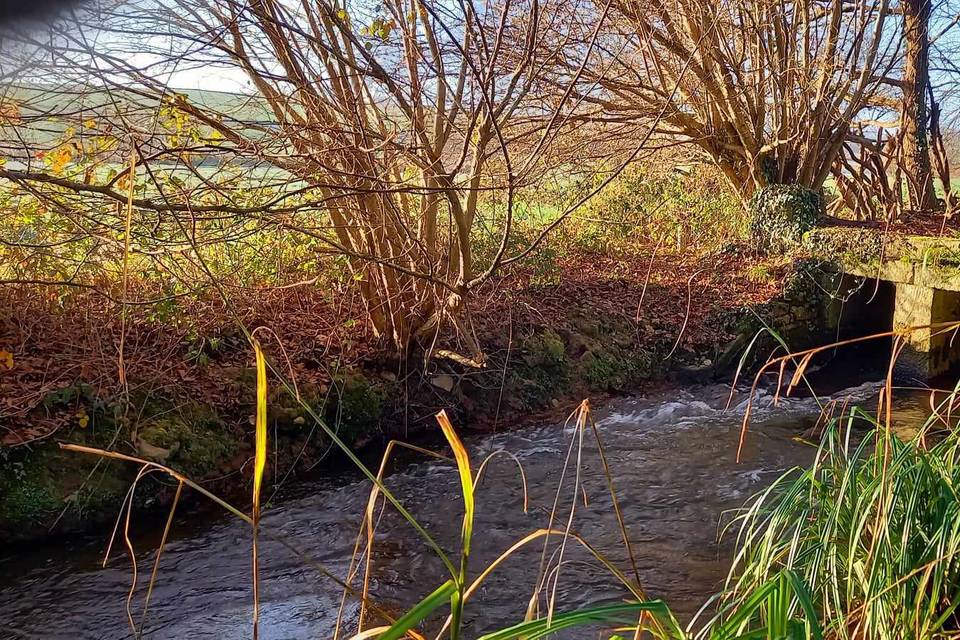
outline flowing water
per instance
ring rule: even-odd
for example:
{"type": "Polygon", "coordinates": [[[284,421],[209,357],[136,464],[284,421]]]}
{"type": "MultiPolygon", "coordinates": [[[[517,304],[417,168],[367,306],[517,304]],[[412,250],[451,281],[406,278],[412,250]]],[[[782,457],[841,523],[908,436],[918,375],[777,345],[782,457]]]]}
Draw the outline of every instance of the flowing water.
{"type": "MultiPolygon", "coordinates": [[[[815,450],[794,437],[813,424],[820,410],[813,399],[787,399],[772,407],[770,393],[760,392],[741,464],[734,460],[745,400],[724,412],[728,387],[702,386],[651,397],[615,401],[595,414],[635,553],[638,572],[649,597],[663,597],[681,619],[688,619],[721,584],[729,564],[732,536],[716,543],[723,512],[740,506],[785,470],[811,461],[815,450]]],[[[300,483],[293,492],[277,497],[265,512],[262,527],[293,542],[310,561],[269,539],[261,539],[261,638],[279,640],[331,638],[340,602],[340,588],[319,572],[317,563],[340,577],[346,573],[370,485],[359,477],[300,483]]],[[[133,637],[127,620],[126,601],[132,578],[130,558],[119,548],[104,569],[99,564],[106,543],[102,539],[73,541],[72,545],[0,552],[0,638],[107,640],[133,637]]],[[[187,513],[178,518],[162,560],[143,637],[183,640],[248,638],[250,634],[250,527],[229,517],[187,513]]],[[[546,525],[575,430],[562,424],[549,424],[465,440],[475,466],[493,451],[510,451],[523,466],[529,490],[529,510],[523,511],[523,487],[514,459],[500,455],[491,462],[479,488],[472,565],[475,574],[523,535],[546,525]]],[[[388,508],[381,517],[373,557],[372,595],[384,608],[398,613],[447,579],[442,566],[402,517],[388,508]]],[[[455,551],[462,521],[457,473],[448,463],[410,462],[387,478],[387,485],[447,551],[455,551]]],[[[534,542],[494,572],[467,606],[466,638],[521,620],[538,576],[543,542],[534,542]]],[[[611,504],[595,443],[587,437],[579,454],[579,488],[572,527],[632,575],[611,504]]],[[[555,588],[557,610],[622,599],[627,593],[581,549],[566,548],[555,588]]],[[[138,623],[160,525],[142,523],[151,530],[133,536],[140,575],[131,608],[138,623]]],[[[560,490],[561,524],[569,513],[577,475],[571,463],[560,490]]],[[[879,385],[865,384],[833,395],[867,402],[879,385]]],[[[344,617],[354,631],[358,606],[348,599],[344,617]]]]}

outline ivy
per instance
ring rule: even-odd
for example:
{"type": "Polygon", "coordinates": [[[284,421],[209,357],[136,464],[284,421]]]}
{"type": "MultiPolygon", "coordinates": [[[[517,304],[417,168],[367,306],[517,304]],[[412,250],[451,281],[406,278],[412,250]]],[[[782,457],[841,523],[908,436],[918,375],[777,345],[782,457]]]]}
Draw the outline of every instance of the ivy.
{"type": "Polygon", "coordinates": [[[773,184],[759,189],[751,199],[749,205],[752,216],[750,224],[750,237],[760,252],[765,253],[788,250],[799,245],[804,234],[814,227],[822,212],[823,205],[820,193],[799,185],[773,184]]]}

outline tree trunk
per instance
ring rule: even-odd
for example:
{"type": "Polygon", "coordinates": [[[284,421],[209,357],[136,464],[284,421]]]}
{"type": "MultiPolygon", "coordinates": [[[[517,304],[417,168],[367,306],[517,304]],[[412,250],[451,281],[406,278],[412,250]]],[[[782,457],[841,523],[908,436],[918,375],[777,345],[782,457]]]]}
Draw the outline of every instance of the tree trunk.
{"type": "Polygon", "coordinates": [[[911,209],[915,211],[931,211],[937,209],[929,147],[928,128],[929,117],[926,99],[926,90],[929,74],[928,59],[929,43],[928,28],[930,13],[930,0],[905,0],[902,4],[904,17],[905,57],[903,79],[903,99],[901,112],[903,132],[903,164],[906,175],[911,209]]]}

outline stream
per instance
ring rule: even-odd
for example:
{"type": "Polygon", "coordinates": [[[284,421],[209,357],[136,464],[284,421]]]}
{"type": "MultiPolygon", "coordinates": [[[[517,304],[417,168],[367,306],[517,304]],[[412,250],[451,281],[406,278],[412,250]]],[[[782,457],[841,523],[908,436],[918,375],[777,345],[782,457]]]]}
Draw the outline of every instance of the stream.
{"type": "MultiPolygon", "coordinates": [[[[728,568],[735,531],[717,543],[720,522],[785,470],[811,462],[815,450],[794,437],[814,424],[820,409],[813,398],[786,398],[774,408],[769,391],[759,391],[741,464],[734,459],[747,394],[740,393],[733,408],[724,411],[729,386],[708,385],[664,391],[647,397],[612,400],[594,413],[636,557],[637,570],[648,596],[663,598],[685,623],[722,584],[728,568]]],[[[265,535],[261,537],[261,639],[268,640],[323,639],[332,637],[342,590],[314,567],[317,562],[338,576],[346,575],[370,485],[357,474],[339,478],[301,482],[279,494],[264,511],[262,529],[290,540],[310,562],[265,535]]],[[[132,578],[130,561],[121,539],[105,569],[100,567],[107,535],[0,552],[0,638],[111,640],[132,637],[125,602],[132,578]]],[[[142,637],[184,640],[250,638],[251,594],[251,537],[248,525],[227,515],[186,511],[178,515],[163,555],[142,637]]],[[[478,488],[471,570],[473,576],[523,535],[546,525],[575,430],[570,425],[547,424],[465,439],[475,470],[486,455],[504,449],[522,463],[529,489],[529,510],[523,511],[523,487],[515,460],[503,454],[492,459],[478,488]]],[[[379,521],[370,592],[377,603],[396,616],[449,577],[415,531],[394,509],[386,509],[379,521]]],[[[387,477],[386,484],[447,552],[457,553],[462,506],[456,471],[449,463],[411,460],[387,477]]],[[[580,491],[574,492],[575,471],[571,462],[560,491],[558,527],[564,523],[576,494],[573,529],[632,576],[594,439],[585,436],[580,454],[580,491]]],[[[527,546],[494,571],[466,606],[466,638],[521,621],[538,576],[542,547],[542,539],[527,546]]],[[[622,600],[628,593],[586,552],[569,544],[555,585],[557,611],[622,600]]],[[[138,585],[131,607],[138,622],[162,522],[135,523],[132,537],[138,561],[138,585]]],[[[880,385],[873,382],[842,390],[831,397],[871,403],[880,385]]],[[[355,632],[359,605],[348,599],[344,613],[347,630],[355,632]]],[[[583,633],[565,637],[600,637],[583,633]]]]}

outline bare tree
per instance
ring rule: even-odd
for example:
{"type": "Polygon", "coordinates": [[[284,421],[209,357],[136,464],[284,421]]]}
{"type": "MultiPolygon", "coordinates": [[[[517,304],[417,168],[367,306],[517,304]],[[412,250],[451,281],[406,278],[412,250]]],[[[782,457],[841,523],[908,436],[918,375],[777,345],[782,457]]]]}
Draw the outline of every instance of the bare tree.
{"type": "Polygon", "coordinates": [[[960,165],[957,140],[960,135],[960,68],[957,63],[960,52],[960,5],[954,0],[943,0],[934,4],[931,10],[931,34],[929,40],[930,75],[928,81],[928,95],[930,110],[930,138],[933,163],[944,195],[945,215],[953,215],[960,207],[960,191],[954,187],[950,168],[960,165]]]}
{"type": "Polygon", "coordinates": [[[657,133],[679,138],[702,148],[716,163],[745,202],[758,188],[769,183],[797,183],[817,190],[823,185],[852,127],[870,105],[894,62],[900,45],[888,19],[890,6],[887,0],[796,0],[621,0],[616,3],[616,30],[603,41],[605,54],[595,71],[604,95],[585,97],[603,109],[604,117],[622,119],[663,117],[657,133]]]}
{"type": "Polygon", "coordinates": [[[837,211],[845,208],[857,218],[888,219],[905,219],[913,214],[942,210],[935,191],[935,183],[939,181],[944,195],[943,204],[948,215],[955,210],[958,201],[951,182],[950,155],[945,140],[950,134],[950,121],[955,112],[956,82],[950,70],[957,52],[956,28],[960,18],[949,0],[934,4],[924,1],[905,1],[890,8],[891,12],[903,16],[895,33],[904,41],[905,56],[884,81],[889,88],[876,92],[872,107],[873,117],[856,123],[833,170],[835,181],[841,196],[833,208],[837,211]]]}
{"type": "MultiPolygon", "coordinates": [[[[604,14],[591,3],[530,1],[485,3],[390,0],[377,4],[346,5],[335,0],[177,0],[104,5],[63,27],[48,40],[21,35],[20,51],[33,53],[33,73],[55,73],[60,86],[82,87],[89,94],[110,96],[83,100],[74,113],[96,112],[110,123],[118,157],[133,149],[133,170],[150,179],[151,196],[132,198],[137,210],[161,212],[189,229],[196,216],[238,215],[312,238],[347,259],[376,331],[404,350],[416,336],[428,338],[446,321],[470,333],[463,323],[464,299],[501,266],[525,254],[511,246],[516,190],[536,183],[555,159],[559,141],[579,124],[569,116],[583,65],[591,58],[604,14]],[[168,89],[169,73],[200,68],[241,70],[254,89],[242,110],[211,107],[168,89]],[[197,156],[272,168],[292,178],[267,201],[250,206],[194,168],[197,156]],[[478,261],[473,242],[486,194],[499,193],[495,249],[478,261]],[[166,164],[175,163],[194,173],[191,185],[156,179],[166,164]]],[[[30,165],[35,154],[26,153],[27,168],[0,168],[0,176],[53,197],[66,209],[68,193],[125,201],[122,170],[102,181],[94,171],[81,178],[30,165]]]]}

